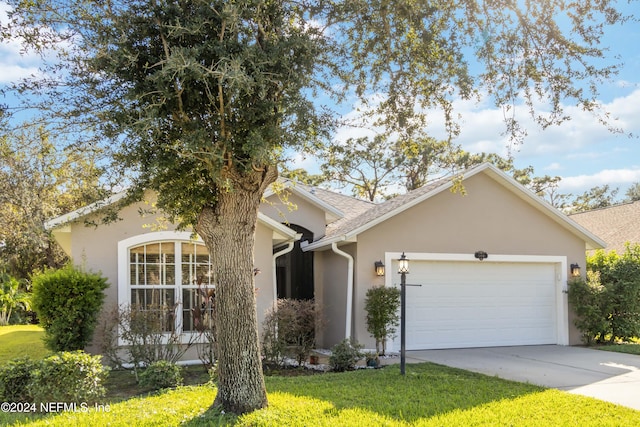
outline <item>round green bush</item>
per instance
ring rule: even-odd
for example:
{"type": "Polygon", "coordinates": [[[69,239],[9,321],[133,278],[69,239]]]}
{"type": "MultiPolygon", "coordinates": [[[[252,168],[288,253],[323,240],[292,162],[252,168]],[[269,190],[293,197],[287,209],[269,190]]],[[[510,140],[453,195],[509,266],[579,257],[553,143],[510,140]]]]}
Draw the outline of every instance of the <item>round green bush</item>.
{"type": "Polygon", "coordinates": [[[43,360],[33,373],[29,390],[36,403],[47,402],[66,402],[70,403],[87,402],[96,402],[105,395],[106,391],[103,384],[108,374],[108,369],[101,364],[101,356],[93,356],[81,351],[74,352],[60,352],[43,360]]]}
{"type": "Polygon", "coordinates": [[[5,402],[20,402],[29,403],[33,401],[29,388],[32,378],[33,373],[40,364],[28,357],[23,357],[12,360],[0,367],[0,401],[5,402]]]}
{"type": "Polygon", "coordinates": [[[364,356],[361,351],[362,345],[356,343],[352,343],[349,339],[345,339],[332,348],[332,354],[329,359],[329,364],[332,370],[336,372],[343,372],[349,370],[354,370],[357,362],[364,356]]]}
{"type": "Polygon", "coordinates": [[[97,274],[80,271],[70,264],[58,270],[48,270],[33,277],[33,288],[32,305],[45,331],[45,343],[52,351],[66,351],[83,350],[91,341],[101,307],[105,296],[103,292],[108,286],[106,279],[97,274]]]}
{"type": "Polygon", "coordinates": [[[144,387],[150,387],[156,390],[167,388],[173,388],[182,384],[181,368],[176,364],[164,360],[160,360],[149,365],[140,375],[140,385],[144,387]]]}

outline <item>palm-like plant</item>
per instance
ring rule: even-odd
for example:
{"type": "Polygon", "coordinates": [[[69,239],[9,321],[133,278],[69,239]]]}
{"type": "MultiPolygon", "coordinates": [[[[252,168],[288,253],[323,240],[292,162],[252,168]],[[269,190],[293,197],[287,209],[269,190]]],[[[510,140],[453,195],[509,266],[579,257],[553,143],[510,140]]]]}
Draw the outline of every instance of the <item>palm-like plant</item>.
{"type": "Polygon", "coordinates": [[[30,302],[30,294],[27,292],[21,289],[21,281],[13,277],[6,273],[0,273],[0,326],[4,326],[8,325],[13,311],[16,307],[21,306],[25,310],[29,310],[31,305],[30,302]]]}

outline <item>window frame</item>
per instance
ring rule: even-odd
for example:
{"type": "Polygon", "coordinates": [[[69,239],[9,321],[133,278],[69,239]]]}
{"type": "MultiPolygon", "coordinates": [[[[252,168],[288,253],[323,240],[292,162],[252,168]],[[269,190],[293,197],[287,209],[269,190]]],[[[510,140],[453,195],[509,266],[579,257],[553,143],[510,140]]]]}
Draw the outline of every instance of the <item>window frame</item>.
{"type": "MultiPolygon", "coordinates": [[[[131,305],[131,290],[136,289],[173,289],[175,303],[181,305],[174,311],[174,319],[176,331],[180,336],[183,343],[189,342],[194,334],[200,334],[196,331],[183,331],[184,322],[183,289],[197,289],[197,285],[183,285],[182,280],[183,265],[182,256],[182,243],[205,245],[199,236],[194,237],[191,232],[181,231],[159,231],[133,236],[118,242],[118,307],[131,305]],[[172,243],[174,247],[174,264],[175,268],[173,285],[132,285],[129,278],[131,265],[130,256],[130,250],[143,245],[150,245],[157,243],[172,243]]],[[[127,345],[119,336],[118,340],[121,345],[127,345]]],[[[194,267],[190,265],[189,270],[194,267]]],[[[168,336],[169,332],[164,335],[168,336]]]]}

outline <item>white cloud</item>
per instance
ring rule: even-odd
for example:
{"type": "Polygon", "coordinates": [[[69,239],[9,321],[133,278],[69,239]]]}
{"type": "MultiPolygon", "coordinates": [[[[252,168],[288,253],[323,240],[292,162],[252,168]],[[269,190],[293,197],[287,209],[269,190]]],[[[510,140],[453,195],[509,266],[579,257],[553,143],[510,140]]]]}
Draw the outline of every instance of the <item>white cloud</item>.
{"type": "Polygon", "coordinates": [[[591,175],[583,175],[563,177],[560,185],[563,191],[583,190],[602,185],[608,184],[614,187],[620,185],[625,185],[640,182],[640,167],[625,169],[606,169],[591,175]]]}
{"type": "Polygon", "coordinates": [[[303,153],[295,153],[288,159],[287,163],[289,168],[296,169],[304,169],[308,171],[315,168],[316,164],[316,160],[311,156],[306,155],[303,153]]]}
{"type": "Polygon", "coordinates": [[[4,64],[0,58],[0,68],[2,71],[0,74],[0,83],[9,83],[14,82],[22,78],[31,76],[39,74],[39,71],[37,67],[23,67],[19,65],[13,64],[4,64]]]}
{"type": "Polygon", "coordinates": [[[12,9],[9,5],[4,2],[0,2],[0,24],[4,24],[8,23],[8,12],[12,10],[12,9]]]}
{"type": "MultiPolygon", "coordinates": [[[[23,39],[19,37],[14,37],[7,39],[0,40],[0,71],[0,84],[5,84],[17,81],[22,78],[27,78],[34,75],[42,77],[40,69],[45,60],[53,63],[57,61],[57,53],[53,50],[48,50],[38,53],[31,49],[26,49],[23,45],[23,39]]],[[[0,24],[5,24],[9,23],[7,14],[12,8],[4,2],[0,2],[0,24]]],[[[73,39],[66,39],[58,44],[59,49],[68,50],[72,47],[73,39]]],[[[40,33],[45,33],[48,28],[40,28],[40,33]]]]}
{"type": "MultiPolygon", "coordinates": [[[[611,132],[591,113],[574,106],[566,106],[565,111],[572,119],[558,126],[553,126],[541,131],[526,113],[519,114],[521,123],[528,131],[528,135],[523,144],[517,148],[520,157],[528,157],[565,154],[570,155],[588,149],[612,138],[611,132]]],[[[603,110],[609,112],[614,126],[622,128],[625,132],[640,133],[640,123],[637,119],[640,115],[640,90],[636,89],[626,96],[614,99],[611,103],[602,105],[603,110]]],[[[499,133],[504,129],[504,124],[497,125],[496,121],[502,119],[500,110],[494,109],[489,114],[486,110],[480,113],[471,111],[467,113],[472,117],[480,115],[481,119],[473,121],[477,125],[470,129],[466,125],[461,140],[476,139],[479,131],[484,127],[486,133],[493,129],[495,141],[507,142],[499,133]],[[490,114],[494,115],[492,120],[486,119],[490,114]]]]}
{"type": "MultiPolygon", "coordinates": [[[[22,52],[22,43],[20,39],[15,38],[3,40],[0,44],[0,68],[2,71],[0,74],[0,83],[4,84],[16,81],[21,78],[25,78],[38,73],[38,65],[41,59],[35,54],[26,54],[22,52]]],[[[0,2],[0,24],[8,24],[8,18],[7,14],[12,8],[5,3],[0,2]]]]}

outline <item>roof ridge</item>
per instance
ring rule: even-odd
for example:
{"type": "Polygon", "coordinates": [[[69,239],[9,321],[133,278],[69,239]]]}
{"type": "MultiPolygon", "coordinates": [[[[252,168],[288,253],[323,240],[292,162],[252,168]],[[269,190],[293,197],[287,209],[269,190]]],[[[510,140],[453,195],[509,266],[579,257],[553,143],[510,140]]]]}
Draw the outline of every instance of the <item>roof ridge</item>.
{"type": "Polygon", "coordinates": [[[623,206],[632,205],[636,203],[640,203],[640,200],[637,200],[633,201],[623,201],[607,206],[600,207],[586,210],[578,212],[568,214],[568,216],[573,216],[588,213],[600,211],[623,206]]]}

